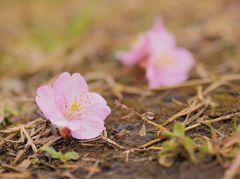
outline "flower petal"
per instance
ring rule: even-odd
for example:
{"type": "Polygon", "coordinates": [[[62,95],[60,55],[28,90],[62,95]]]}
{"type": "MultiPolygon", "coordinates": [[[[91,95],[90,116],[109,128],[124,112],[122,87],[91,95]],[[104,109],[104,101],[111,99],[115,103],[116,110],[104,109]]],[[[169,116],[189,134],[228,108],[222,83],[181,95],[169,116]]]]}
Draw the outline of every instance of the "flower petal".
{"type": "Polygon", "coordinates": [[[94,119],[87,119],[79,120],[80,125],[81,127],[77,130],[71,130],[71,134],[74,138],[81,139],[91,139],[96,137],[100,135],[103,130],[105,129],[104,125],[104,121],[102,119],[96,118],[94,119]]]}
{"type": "Polygon", "coordinates": [[[56,95],[54,89],[52,87],[48,86],[41,86],[43,87],[39,87],[37,91],[36,102],[39,107],[47,118],[49,118],[54,115],[54,111],[59,110],[61,110],[63,106],[60,106],[62,105],[57,102],[60,100],[54,100],[56,99],[56,95]]]}
{"type": "Polygon", "coordinates": [[[165,52],[166,50],[171,49],[175,47],[175,39],[173,35],[167,31],[163,25],[159,25],[159,21],[157,25],[156,23],[154,29],[148,32],[149,44],[149,51],[150,57],[153,56],[157,57],[162,56],[165,52]]]}
{"type": "Polygon", "coordinates": [[[149,44],[148,39],[146,35],[142,35],[139,39],[137,43],[135,43],[134,47],[129,51],[128,52],[120,51],[116,53],[116,58],[120,60],[124,65],[129,66],[133,65],[137,63],[147,57],[148,53],[148,48],[149,44]]]}
{"type": "Polygon", "coordinates": [[[57,92],[65,97],[72,99],[74,99],[76,95],[77,96],[82,92],[88,92],[88,87],[86,82],[82,76],[78,73],[75,73],[71,76],[69,73],[65,72],[61,74],[54,83],[53,86],[53,87],[57,92]]]}
{"type": "Polygon", "coordinates": [[[170,71],[166,69],[158,69],[153,66],[149,65],[147,68],[146,75],[146,79],[147,77],[150,88],[155,88],[161,86],[175,85],[180,83],[184,81],[188,78],[187,72],[180,72],[170,71]]]}
{"type": "Polygon", "coordinates": [[[88,113],[90,118],[99,118],[103,120],[105,120],[106,117],[111,113],[111,109],[107,105],[107,103],[103,97],[96,93],[89,93],[90,97],[91,104],[88,106],[87,110],[89,111],[88,113]]]}
{"type": "Polygon", "coordinates": [[[62,127],[67,127],[69,123],[69,122],[64,115],[62,111],[58,110],[54,111],[53,110],[53,114],[49,119],[54,125],[62,127]]]}
{"type": "Polygon", "coordinates": [[[188,50],[181,48],[176,48],[172,54],[174,59],[175,59],[178,67],[177,70],[180,71],[188,71],[192,68],[195,63],[195,61],[192,55],[188,50]]]}

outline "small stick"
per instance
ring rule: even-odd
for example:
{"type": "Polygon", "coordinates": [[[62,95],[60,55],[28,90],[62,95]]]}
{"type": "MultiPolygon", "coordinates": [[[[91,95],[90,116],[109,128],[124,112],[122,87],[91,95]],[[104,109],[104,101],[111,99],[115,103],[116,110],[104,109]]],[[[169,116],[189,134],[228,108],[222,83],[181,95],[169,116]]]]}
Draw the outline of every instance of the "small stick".
{"type": "Polygon", "coordinates": [[[158,150],[162,150],[164,148],[162,147],[150,147],[147,149],[158,150]]]}
{"type": "Polygon", "coordinates": [[[7,133],[11,133],[16,131],[20,131],[22,127],[27,128],[25,129],[29,128],[33,128],[34,125],[36,125],[36,123],[45,123],[46,121],[42,119],[37,119],[35,120],[30,122],[26,124],[21,124],[18,126],[17,126],[3,130],[0,131],[0,132],[7,133]]]}
{"type": "MultiPolygon", "coordinates": [[[[224,116],[219,117],[214,119],[204,121],[206,122],[204,123],[210,123],[226,120],[232,118],[232,117],[240,115],[240,112],[236,112],[238,113],[231,114],[224,116]]],[[[198,123],[196,124],[195,124],[186,128],[185,127],[185,131],[187,131],[197,127],[203,125],[202,123],[198,123]]],[[[202,118],[201,118],[202,120],[204,119],[202,118]]]]}
{"type": "Polygon", "coordinates": [[[101,135],[101,138],[109,143],[114,145],[120,148],[120,149],[124,149],[126,148],[120,145],[108,138],[107,139],[107,134],[106,130],[104,130],[101,135]]]}
{"type": "Polygon", "coordinates": [[[223,177],[223,179],[233,179],[236,173],[238,172],[240,164],[240,153],[239,151],[235,159],[235,160],[229,169],[227,169],[223,177]]]}
{"type": "Polygon", "coordinates": [[[206,104],[204,103],[201,103],[197,104],[193,107],[189,107],[185,108],[168,119],[161,125],[164,126],[168,124],[174,120],[179,117],[187,114],[191,111],[192,112],[196,110],[206,104]]]}
{"type": "Polygon", "coordinates": [[[81,145],[86,146],[90,146],[101,147],[105,145],[106,144],[93,144],[85,143],[81,143],[81,145]]]}
{"type": "Polygon", "coordinates": [[[162,139],[163,138],[158,138],[156,139],[155,139],[139,147],[140,148],[145,148],[156,143],[161,141],[162,139]]]}
{"type": "Polygon", "coordinates": [[[21,129],[25,135],[28,140],[28,141],[30,144],[34,152],[37,153],[38,150],[37,149],[32,139],[29,135],[28,133],[22,125],[21,128],[21,129]]]}
{"type": "Polygon", "coordinates": [[[160,130],[169,132],[172,133],[164,127],[151,121],[147,119],[144,120],[150,124],[154,125],[156,127],[160,130]]]}
{"type": "MultiPolygon", "coordinates": [[[[95,172],[94,170],[90,170],[86,177],[84,178],[86,179],[90,179],[95,172]]],[[[100,162],[101,161],[97,160],[96,161],[93,166],[94,167],[96,168],[100,162]]]]}
{"type": "Polygon", "coordinates": [[[92,139],[82,140],[78,142],[82,143],[89,142],[99,140],[97,139],[102,139],[102,137],[100,135],[99,137],[92,139]]]}
{"type": "Polygon", "coordinates": [[[189,124],[195,120],[200,117],[201,114],[205,111],[207,107],[203,107],[203,108],[199,110],[199,112],[195,115],[187,119],[183,122],[184,127],[185,126],[189,124]]]}
{"type": "Polygon", "coordinates": [[[13,162],[13,165],[15,165],[20,158],[26,151],[24,150],[20,150],[17,154],[13,162]]]}
{"type": "MultiPolygon", "coordinates": [[[[208,93],[212,91],[223,84],[224,84],[224,81],[220,80],[221,81],[217,81],[213,83],[204,90],[201,94],[203,97],[208,94],[208,93]]],[[[199,98],[198,94],[197,96],[196,94],[195,96],[189,99],[188,102],[191,102],[199,98]]]]}
{"type": "Polygon", "coordinates": [[[4,145],[6,142],[11,140],[14,136],[18,134],[18,132],[16,131],[14,132],[9,135],[4,139],[0,142],[0,146],[4,145]]]}

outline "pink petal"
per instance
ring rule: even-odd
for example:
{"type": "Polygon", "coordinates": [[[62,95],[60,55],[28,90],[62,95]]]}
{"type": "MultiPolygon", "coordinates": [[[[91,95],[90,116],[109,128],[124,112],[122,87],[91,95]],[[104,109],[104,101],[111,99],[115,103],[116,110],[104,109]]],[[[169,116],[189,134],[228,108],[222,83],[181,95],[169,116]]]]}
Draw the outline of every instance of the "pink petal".
{"type": "Polygon", "coordinates": [[[103,120],[105,120],[106,117],[111,113],[111,109],[110,109],[105,100],[103,97],[96,93],[89,93],[90,95],[91,101],[90,99],[91,103],[88,107],[87,110],[89,111],[88,113],[90,118],[94,118],[97,117],[103,120]],[[93,109],[93,113],[92,111],[93,109]]]}
{"type": "Polygon", "coordinates": [[[173,54],[173,58],[177,60],[178,64],[177,63],[178,69],[178,71],[188,71],[194,66],[195,62],[195,61],[192,55],[188,50],[181,48],[176,48],[173,54]]]}
{"type": "Polygon", "coordinates": [[[53,88],[49,86],[41,86],[43,87],[39,87],[37,91],[36,102],[37,103],[39,107],[47,118],[50,118],[53,114],[54,116],[54,111],[58,110],[62,110],[63,108],[64,107],[60,105],[62,104],[57,103],[59,102],[55,100],[56,98],[55,92],[53,88]]]}
{"type": "Polygon", "coordinates": [[[171,71],[164,69],[158,69],[153,66],[148,66],[147,69],[146,73],[146,77],[148,80],[150,88],[155,88],[161,86],[175,85],[180,83],[184,81],[188,78],[187,72],[186,71],[180,72],[171,71]]]}
{"type": "Polygon", "coordinates": [[[149,44],[148,39],[146,35],[142,35],[144,36],[141,36],[139,41],[130,51],[126,52],[122,51],[118,52],[117,51],[116,58],[120,60],[124,65],[129,66],[133,65],[137,63],[147,57],[148,53],[148,48],[149,44]]]}
{"type": "Polygon", "coordinates": [[[64,115],[62,111],[58,110],[52,112],[53,114],[49,119],[54,125],[62,127],[68,127],[66,126],[70,123],[69,122],[64,115]]]}
{"type": "Polygon", "coordinates": [[[81,92],[87,93],[88,91],[88,86],[84,78],[78,73],[74,73],[72,76],[72,82],[71,80],[72,84],[71,86],[72,88],[72,94],[74,97],[80,94],[81,94],[81,92]]]}
{"type": "Polygon", "coordinates": [[[103,120],[101,119],[96,118],[94,119],[84,119],[79,121],[81,128],[77,130],[71,131],[71,135],[75,138],[80,139],[91,139],[96,137],[100,135],[103,130],[105,129],[103,120]]]}
{"type": "Polygon", "coordinates": [[[53,86],[53,87],[57,92],[65,97],[67,97],[71,99],[74,99],[74,97],[79,95],[82,92],[88,92],[88,87],[86,82],[82,76],[80,74],[76,73],[75,73],[71,76],[69,73],[65,72],[61,74],[54,83],[53,86]]]}
{"type": "Polygon", "coordinates": [[[41,86],[43,87],[39,87],[37,91],[36,102],[39,107],[45,116],[55,125],[65,127],[65,126],[67,123],[67,121],[63,114],[64,103],[63,102],[63,98],[55,92],[53,88],[49,86],[41,86]]]}
{"type": "Polygon", "coordinates": [[[173,35],[167,31],[163,25],[164,24],[158,25],[160,24],[156,24],[153,30],[149,31],[148,36],[150,42],[149,49],[149,55],[152,56],[160,56],[164,54],[166,50],[170,49],[174,47],[175,47],[175,39],[173,35]]]}

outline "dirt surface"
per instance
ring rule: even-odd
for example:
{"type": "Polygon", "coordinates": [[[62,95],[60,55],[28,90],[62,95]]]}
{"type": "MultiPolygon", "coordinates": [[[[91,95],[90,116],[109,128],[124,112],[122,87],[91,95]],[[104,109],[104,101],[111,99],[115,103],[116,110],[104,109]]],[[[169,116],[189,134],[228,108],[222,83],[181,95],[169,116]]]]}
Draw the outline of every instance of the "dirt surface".
{"type": "Polygon", "coordinates": [[[195,2],[190,0],[170,1],[149,1],[145,0],[119,1],[40,1],[17,0],[15,1],[2,1],[0,9],[0,123],[0,178],[127,178],[166,178],[170,179],[181,178],[187,179],[194,178],[239,178],[240,156],[240,132],[239,127],[240,105],[240,65],[240,4],[238,0],[207,0],[195,2]],[[90,91],[101,94],[106,100],[112,111],[105,121],[107,136],[91,140],[64,139],[58,136],[55,129],[44,117],[35,102],[36,90],[40,85],[52,85],[53,81],[64,71],[81,73],[87,81],[90,91]],[[175,34],[178,45],[188,49],[192,52],[197,63],[190,73],[188,81],[175,86],[161,87],[154,89],[148,89],[145,77],[145,72],[137,67],[124,67],[115,57],[115,52],[119,50],[128,49],[134,38],[152,27],[155,16],[161,16],[168,30],[175,34]],[[39,150],[44,145],[53,148],[58,152],[64,153],[74,151],[80,156],[77,160],[62,161],[58,159],[53,159],[49,153],[39,150]],[[141,116],[135,115],[129,118],[121,119],[131,112],[114,103],[116,99],[141,115],[147,112],[153,112],[154,118],[145,122],[146,132],[144,136],[138,135],[144,122],[141,116]],[[185,136],[178,136],[173,129],[177,122],[184,124],[185,136]],[[166,153],[160,152],[166,149],[166,142],[173,140],[177,144],[177,148],[166,153]],[[164,137],[155,124],[165,127],[174,137],[164,137]],[[162,163],[158,161],[166,156],[166,161],[162,163]],[[169,166],[163,166],[170,161],[173,163],[169,166]],[[191,142],[195,144],[187,148],[191,142]],[[185,139],[189,141],[184,143],[185,139]]]}

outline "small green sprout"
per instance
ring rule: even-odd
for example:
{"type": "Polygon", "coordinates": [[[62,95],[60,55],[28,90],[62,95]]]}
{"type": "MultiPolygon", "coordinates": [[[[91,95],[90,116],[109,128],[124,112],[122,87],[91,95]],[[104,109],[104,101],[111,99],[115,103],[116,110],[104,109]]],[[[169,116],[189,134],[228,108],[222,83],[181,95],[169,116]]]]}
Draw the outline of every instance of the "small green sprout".
{"type": "Polygon", "coordinates": [[[51,157],[55,159],[58,159],[64,162],[68,160],[76,160],[80,157],[79,156],[77,153],[73,152],[68,152],[64,154],[63,154],[60,152],[56,152],[56,150],[50,147],[43,146],[43,147],[40,148],[40,149],[49,153],[50,155],[51,153],[51,157]]]}
{"type": "Polygon", "coordinates": [[[170,140],[163,143],[163,148],[160,152],[159,155],[159,163],[164,166],[167,167],[168,167],[172,166],[174,159],[175,156],[179,154],[180,154],[185,157],[190,159],[190,161],[195,162],[195,158],[194,149],[195,143],[189,138],[184,136],[184,128],[181,123],[175,123],[173,130],[173,133],[165,132],[163,132],[163,135],[169,138],[170,138],[170,140]]]}
{"type": "Polygon", "coordinates": [[[34,158],[30,161],[32,161],[32,164],[36,164],[40,161],[39,160],[38,158],[34,158]]]}
{"type": "Polygon", "coordinates": [[[38,158],[35,158],[31,159],[31,161],[32,165],[33,163],[33,168],[36,168],[34,169],[38,168],[39,159],[38,158]]]}

